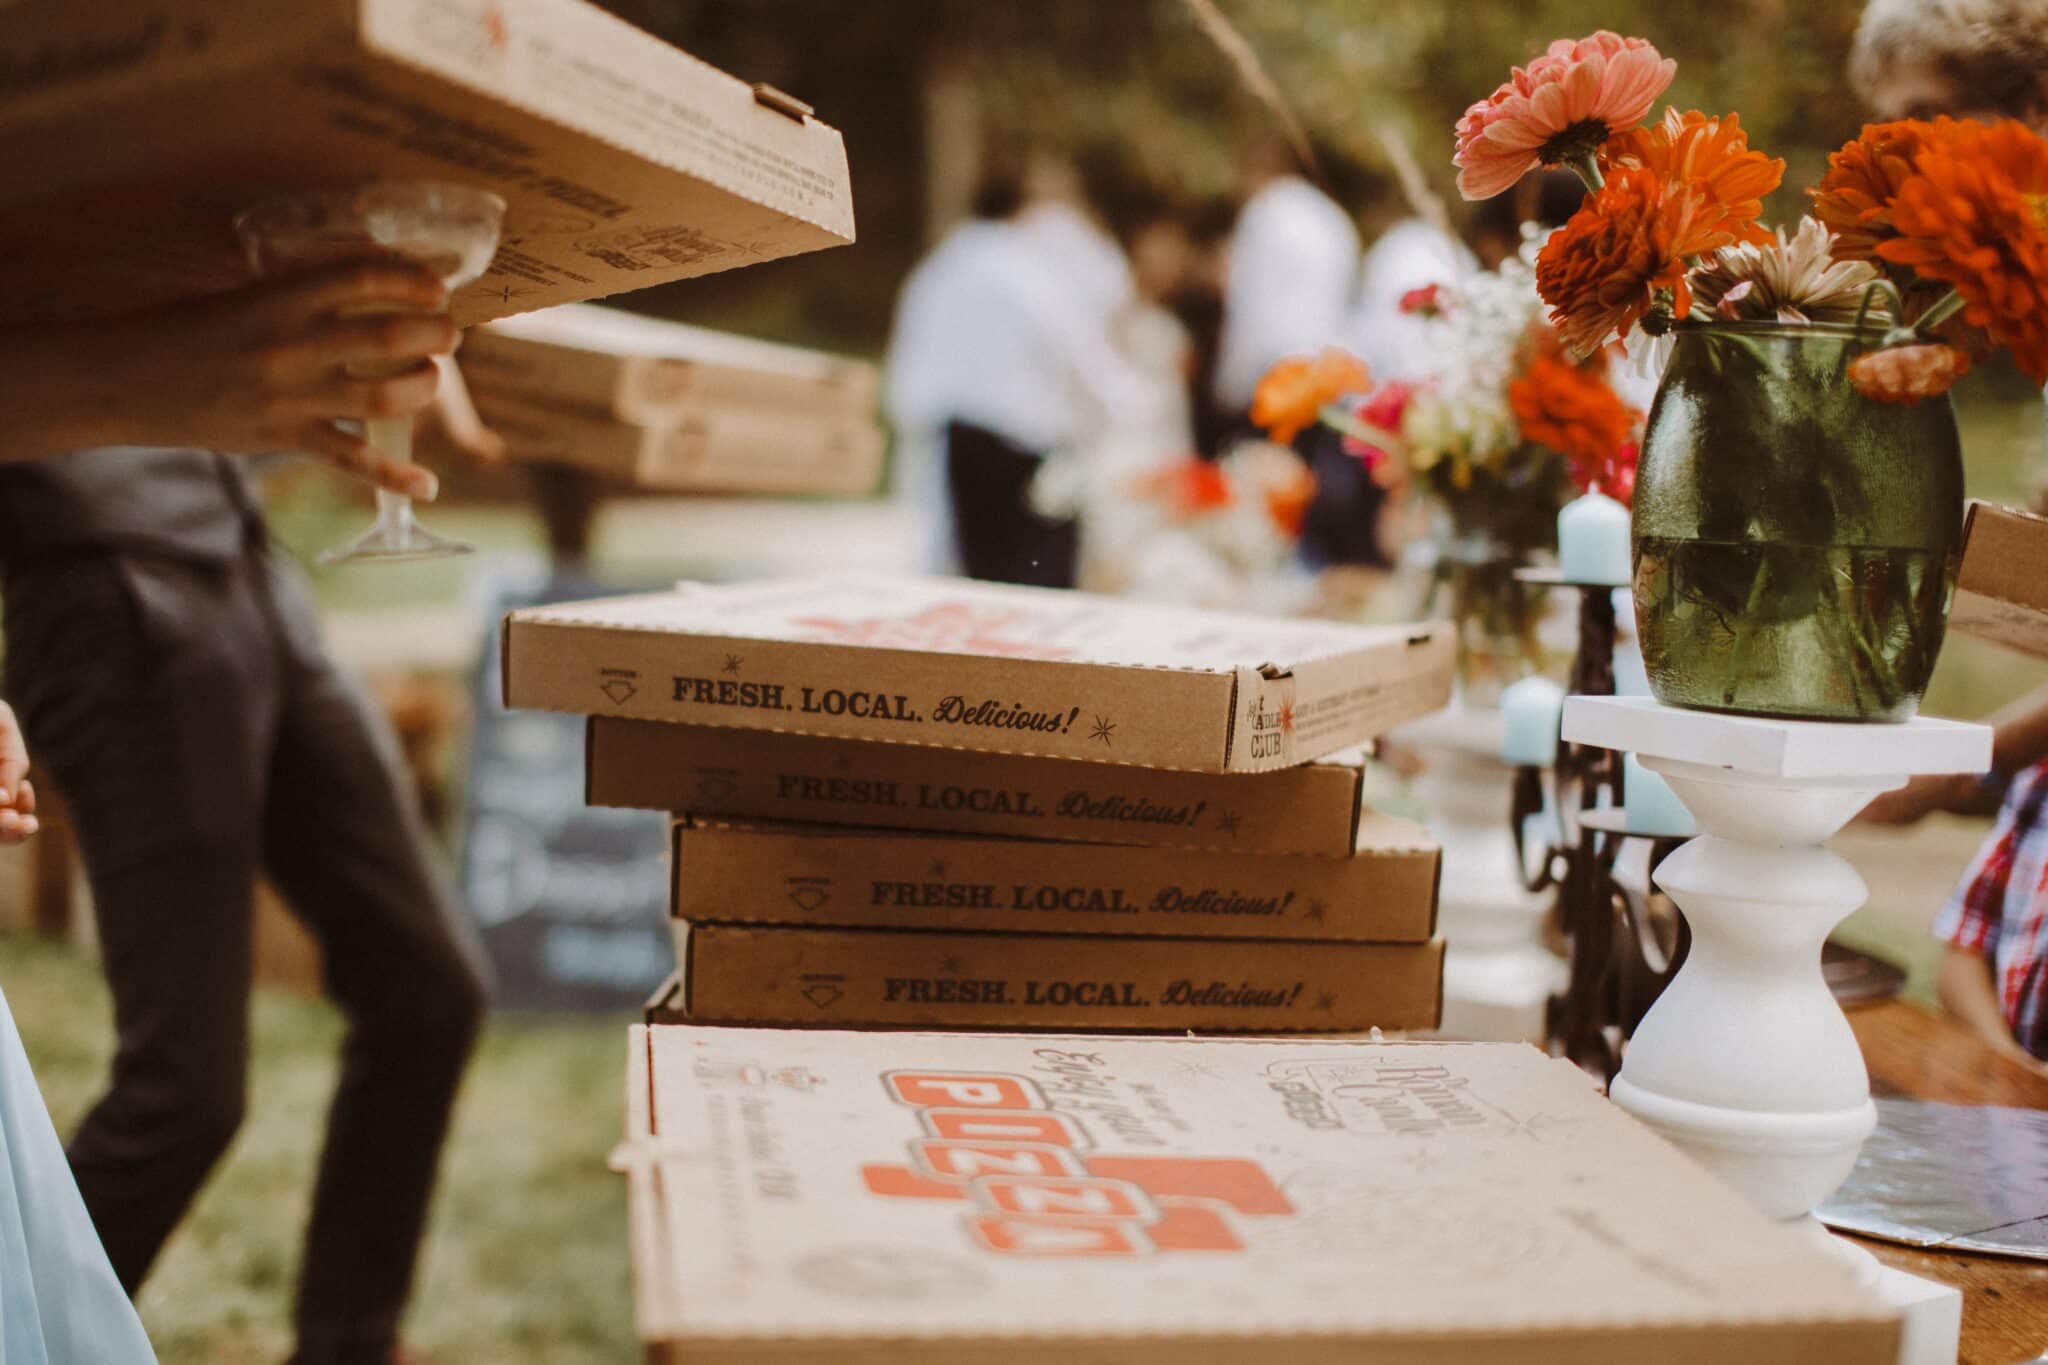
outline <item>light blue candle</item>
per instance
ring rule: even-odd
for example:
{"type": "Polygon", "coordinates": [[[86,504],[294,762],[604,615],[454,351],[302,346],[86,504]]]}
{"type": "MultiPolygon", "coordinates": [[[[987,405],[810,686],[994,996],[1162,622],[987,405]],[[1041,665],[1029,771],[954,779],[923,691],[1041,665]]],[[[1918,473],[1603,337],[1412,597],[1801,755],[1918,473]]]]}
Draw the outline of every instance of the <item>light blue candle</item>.
{"type": "Polygon", "coordinates": [[[1563,577],[1567,582],[1624,586],[1631,582],[1630,513],[1617,501],[1601,493],[1593,491],[1567,504],[1558,515],[1559,558],[1563,577]]]}
{"type": "Polygon", "coordinates": [[[1627,830],[1632,834],[1673,837],[1690,837],[1698,833],[1697,825],[1691,814],[1660,775],[1644,767],[1636,755],[1631,753],[1625,756],[1623,792],[1627,830]]]}
{"type": "Polygon", "coordinates": [[[1503,690],[1499,703],[1505,725],[1503,757],[1511,766],[1549,767],[1554,762],[1565,695],[1564,689],[1549,679],[1538,675],[1522,679],[1503,690]]]}

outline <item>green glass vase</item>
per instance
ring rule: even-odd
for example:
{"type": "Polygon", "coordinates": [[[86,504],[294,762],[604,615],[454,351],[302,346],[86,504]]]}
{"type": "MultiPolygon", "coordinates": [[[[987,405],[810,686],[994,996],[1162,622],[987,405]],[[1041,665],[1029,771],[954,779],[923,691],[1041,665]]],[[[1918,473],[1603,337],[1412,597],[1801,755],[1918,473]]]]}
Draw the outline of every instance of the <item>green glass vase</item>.
{"type": "Polygon", "coordinates": [[[1841,327],[1756,324],[1683,327],[1648,420],[1633,503],[1634,591],[1640,641],[1652,692],[1666,704],[1781,718],[1897,722],[1912,718],[1931,675],[1942,641],[1962,527],[1963,481],[1957,424],[1947,397],[1910,405],[1879,404],[1858,394],[1845,373],[1850,360],[1877,344],[1877,334],[1841,327]]]}

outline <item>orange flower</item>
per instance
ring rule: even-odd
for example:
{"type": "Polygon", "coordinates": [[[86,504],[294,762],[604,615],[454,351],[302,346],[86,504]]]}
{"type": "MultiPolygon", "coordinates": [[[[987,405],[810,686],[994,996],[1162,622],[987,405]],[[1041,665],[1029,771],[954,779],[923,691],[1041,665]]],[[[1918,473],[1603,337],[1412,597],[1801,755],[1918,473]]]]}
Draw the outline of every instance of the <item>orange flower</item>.
{"type": "Polygon", "coordinates": [[[1540,356],[1507,386],[1509,403],[1522,437],[1566,457],[1576,469],[1598,470],[1611,464],[1636,435],[1641,416],[1621,399],[1597,372],[1553,357],[1540,356]]]}
{"type": "Polygon", "coordinates": [[[1305,467],[1297,464],[1286,477],[1278,478],[1264,490],[1264,501],[1269,518],[1284,537],[1290,540],[1299,538],[1317,489],[1315,478],[1305,467]]]}
{"type": "Polygon", "coordinates": [[[1252,406],[1250,419],[1278,444],[1290,445],[1303,430],[1317,423],[1323,408],[1348,393],[1365,391],[1371,387],[1370,372],[1362,361],[1333,346],[1314,356],[1295,357],[1280,361],[1260,380],[1252,406]]]}
{"type": "Polygon", "coordinates": [[[1576,356],[1588,356],[1650,314],[1660,290],[1670,290],[1671,317],[1682,318],[1690,313],[1691,293],[1685,277],[1693,258],[1733,242],[1725,208],[1711,202],[1703,191],[1685,182],[1668,182],[1650,167],[1622,165],[1545,244],[1536,266],[1537,286],[1565,343],[1576,356]]]}
{"type": "Polygon", "coordinates": [[[1468,200],[1488,199],[1506,191],[1538,164],[1555,164],[1590,154],[1607,137],[1639,122],[1673,79],[1676,64],[1643,38],[1625,38],[1604,29],[1582,40],[1557,40],[1526,68],[1518,68],[1491,96],[1470,106],[1458,124],[1455,156],[1460,192],[1468,200]]]}
{"type": "Polygon", "coordinates": [[[1760,244],[1771,241],[1771,234],[1759,225],[1765,196],[1776,190],[1782,179],[1786,163],[1750,149],[1737,115],[1710,117],[1696,111],[1680,112],[1669,107],[1660,123],[1619,133],[1602,150],[1603,171],[1629,165],[1653,170],[1668,184],[1686,184],[1702,198],[1700,229],[1729,231],[1734,241],[1760,244]]]}
{"type": "Polygon", "coordinates": [[[1891,206],[1900,189],[1913,173],[1915,160],[1924,147],[1947,141],[1962,124],[1945,117],[1934,120],[1905,120],[1865,125],[1857,138],[1830,155],[1828,172],[1809,193],[1814,202],[1814,214],[1835,236],[1834,255],[1837,260],[1869,260],[1875,256],[1878,245],[1896,234],[1890,219],[1891,206]]]}
{"type": "Polygon", "coordinates": [[[1849,365],[1848,374],[1853,384],[1862,394],[1879,402],[1912,404],[1945,393],[1973,367],[1971,357],[1959,348],[1938,344],[1913,344],[1880,349],[1859,357],[1849,365]]]}
{"type": "Polygon", "coordinates": [[[1989,125],[1957,124],[1942,139],[1921,146],[1913,170],[1891,201],[1890,221],[1897,235],[1877,244],[1878,258],[1951,286],[1963,299],[1962,319],[2011,350],[2018,367],[2037,384],[2048,382],[2048,141],[2017,121],[2006,119],[1989,125]]]}

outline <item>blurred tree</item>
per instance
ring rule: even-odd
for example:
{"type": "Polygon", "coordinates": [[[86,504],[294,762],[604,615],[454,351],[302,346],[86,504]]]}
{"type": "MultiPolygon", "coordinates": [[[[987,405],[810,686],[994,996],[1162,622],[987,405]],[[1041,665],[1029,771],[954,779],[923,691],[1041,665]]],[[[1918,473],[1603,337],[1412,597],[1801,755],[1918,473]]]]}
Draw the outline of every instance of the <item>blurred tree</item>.
{"type": "MultiPolygon", "coordinates": [[[[767,80],[809,101],[847,136],[861,240],[852,248],[636,295],[633,306],[818,344],[874,350],[885,336],[895,287],[937,230],[961,209],[983,140],[1000,136],[1074,151],[1112,149],[1133,177],[1189,195],[1227,191],[1234,145],[1271,120],[1191,18],[1180,0],[638,0],[603,0],[617,14],[746,79],[767,80]]],[[[1384,0],[1216,0],[1252,43],[1310,130],[1344,162],[1383,173],[1390,164],[1382,132],[1399,136],[1456,214],[1449,159],[1455,118],[1551,39],[1613,26],[1651,39],[1680,66],[1669,100],[1681,107],[1739,111],[1755,145],[1788,159],[1787,184],[1770,207],[1776,222],[1795,219],[1830,150],[1853,135],[1862,119],[1842,73],[1862,0],[1725,0],[1711,7],[1687,0],[1384,0]]]]}

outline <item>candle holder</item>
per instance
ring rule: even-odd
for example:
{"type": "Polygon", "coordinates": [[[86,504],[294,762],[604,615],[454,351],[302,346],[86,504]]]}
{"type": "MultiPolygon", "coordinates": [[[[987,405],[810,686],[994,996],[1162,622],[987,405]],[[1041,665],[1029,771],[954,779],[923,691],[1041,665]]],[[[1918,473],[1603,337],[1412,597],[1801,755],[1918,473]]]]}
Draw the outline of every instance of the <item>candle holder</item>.
{"type": "MultiPolygon", "coordinates": [[[[1612,1078],[1620,1068],[1622,1044],[1683,960],[1688,946],[1684,922],[1659,896],[1633,891],[1615,875],[1618,862],[1631,840],[1648,839],[1651,872],[1692,833],[1686,828],[1631,830],[1623,816],[1623,754],[1609,748],[1571,742],[1560,733],[1548,771],[1529,763],[1518,767],[1513,780],[1510,821],[1519,878],[1530,894],[1554,894],[1552,919],[1566,946],[1567,975],[1563,990],[1550,996],[1544,1032],[1550,1049],[1603,1078],[1612,1078]]],[[[1527,582],[1579,592],[1578,637],[1567,690],[1574,696],[1612,696],[1614,689],[1614,656],[1618,630],[1613,583],[1569,580],[1556,570],[1529,569],[1517,575],[1527,582]]]]}
{"type": "Polygon", "coordinates": [[[1867,888],[1853,866],[1822,845],[1879,793],[1902,786],[1912,775],[1985,771],[1992,760],[1988,727],[1922,718],[1900,724],[1849,724],[1777,720],[1666,707],[1648,698],[1586,697],[1567,700],[1561,739],[1632,752],[1665,778],[1704,831],[1666,858],[1655,876],[1691,924],[1691,947],[1668,986],[1639,1022],[1609,1093],[1614,1102],[1685,1150],[1773,1217],[1801,1225],[1850,1264],[1861,1281],[1905,1312],[1904,1365],[1954,1361],[1961,1301],[1955,1291],[1881,1268],[1867,1252],[1827,1234],[1811,1212],[1846,1177],[1876,1120],[1861,1050],[1822,970],[1826,934],[1867,898],[1867,888]]]}

